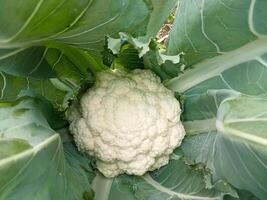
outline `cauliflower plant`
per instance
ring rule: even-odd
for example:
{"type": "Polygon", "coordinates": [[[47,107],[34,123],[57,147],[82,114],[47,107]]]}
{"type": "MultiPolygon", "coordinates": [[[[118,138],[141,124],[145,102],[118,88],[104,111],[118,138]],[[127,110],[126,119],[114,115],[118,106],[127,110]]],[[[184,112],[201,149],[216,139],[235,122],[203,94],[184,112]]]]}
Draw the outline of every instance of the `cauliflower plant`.
{"type": "Polygon", "coordinates": [[[185,133],[184,129],[180,120],[181,109],[179,103],[174,96],[173,92],[164,87],[159,78],[151,71],[137,69],[129,73],[118,71],[104,71],[98,73],[94,87],[89,89],[82,97],[79,103],[74,103],[69,110],[70,131],[74,135],[74,139],[79,150],[95,157],[97,168],[107,177],[113,177],[119,174],[124,173],[136,175],[142,175],[148,171],[155,170],[168,163],[169,157],[173,150],[180,145],[185,133]]]}

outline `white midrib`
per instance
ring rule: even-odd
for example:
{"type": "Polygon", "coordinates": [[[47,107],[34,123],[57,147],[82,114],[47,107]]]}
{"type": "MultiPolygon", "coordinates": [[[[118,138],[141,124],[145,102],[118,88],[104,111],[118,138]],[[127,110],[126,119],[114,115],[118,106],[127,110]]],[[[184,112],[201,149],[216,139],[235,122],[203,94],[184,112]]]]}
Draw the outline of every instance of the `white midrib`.
{"type": "Polygon", "coordinates": [[[178,77],[172,79],[166,82],[165,86],[172,90],[177,92],[182,93],[186,91],[196,85],[202,82],[211,78],[220,75],[224,71],[239,64],[256,59],[261,55],[267,52],[267,37],[262,37],[241,47],[237,49],[223,54],[210,59],[205,60],[191,67],[194,68],[189,70],[185,73],[178,77]]]}
{"type": "Polygon", "coordinates": [[[218,130],[216,128],[216,118],[209,118],[211,119],[195,120],[191,121],[187,121],[183,122],[183,125],[185,129],[187,134],[190,135],[202,133],[212,131],[218,130]]]}
{"type": "Polygon", "coordinates": [[[27,150],[23,151],[23,152],[9,157],[4,159],[0,160],[0,166],[3,166],[15,160],[18,160],[23,159],[23,158],[28,156],[37,154],[40,151],[45,147],[52,143],[54,141],[59,140],[60,142],[60,138],[59,134],[55,134],[46,139],[42,142],[38,144],[27,150]]]}
{"type": "MultiPolygon", "coordinates": [[[[92,183],[92,189],[94,190],[95,194],[94,200],[108,200],[111,188],[113,181],[113,179],[109,179],[98,173],[97,174],[92,183]]],[[[149,175],[145,175],[141,177],[149,184],[159,191],[170,195],[172,196],[176,196],[183,199],[198,200],[217,200],[221,199],[221,196],[211,197],[201,196],[197,196],[186,194],[175,192],[161,185],[157,182],[152,179],[149,175]]]]}
{"type": "Polygon", "coordinates": [[[94,200],[107,200],[109,199],[109,195],[111,188],[113,180],[114,179],[109,179],[104,177],[104,176],[99,173],[97,173],[95,178],[93,180],[92,184],[92,188],[94,191],[95,195],[94,200]]]}
{"type": "Polygon", "coordinates": [[[216,124],[216,126],[219,132],[226,134],[232,135],[232,136],[246,140],[263,146],[266,147],[267,145],[267,139],[264,138],[256,135],[235,129],[228,126],[219,121],[217,121],[216,124]]]}
{"type": "Polygon", "coordinates": [[[142,177],[147,183],[151,185],[156,189],[161,192],[168,194],[172,196],[176,196],[182,199],[195,200],[217,200],[221,199],[221,196],[213,197],[199,196],[195,196],[187,194],[186,194],[175,192],[161,185],[157,182],[150,177],[152,176],[146,175],[142,176],[142,177]]]}
{"type": "Polygon", "coordinates": [[[251,142],[265,146],[267,146],[267,140],[266,138],[251,134],[237,129],[231,128],[231,124],[237,123],[258,122],[267,122],[267,118],[254,119],[250,118],[246,119],[242,119],[226,120],[222,122],[221,120],[217,120],[216,118],[212,118],[210,119],[196,120],[183,122],[184,127],[188,135],[192,135],[196,134],[205,133],[212,131],[216,131],[223,134],[229,135],[246,140],[250,141],[251,142]]]}

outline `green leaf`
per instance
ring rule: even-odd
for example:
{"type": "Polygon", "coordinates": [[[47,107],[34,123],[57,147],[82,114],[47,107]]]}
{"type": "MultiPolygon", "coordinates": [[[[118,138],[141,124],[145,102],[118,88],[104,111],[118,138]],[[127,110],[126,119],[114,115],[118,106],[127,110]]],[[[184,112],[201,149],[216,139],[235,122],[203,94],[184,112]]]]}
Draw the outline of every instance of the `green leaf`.
{"type": "Polygon", "coordinates": [[[66,1],[62,0],[49,0],[43,1],[27,0],[22,3],[12,0],[2,0],[0,11],[0,27],[6,27],[0,31],[0,70],[4,81],[2,96],[8,99],[14,100],[16,90],[27,89],[28,85],[24,83],[34,82],[35,92],[41,91],[49,99],[63,108],[66,108],[68,99],[73,98],[84,83],[93,81],[92,74],[104,69],[101,58],[101,54],[106,36],[119,37],[118,32],[126,32],[136,37],[148,37],[155,36],[157,31],[160,27],[168,13],[169,8],[175,4],[175,0],[167,1],[152,1],[140,0],[136,1],[124,0],[115,1],[107,0],[82,0],[78,2],[75,0],[66,1]],[[22,85],[16,85],[14,91],[7,84],[16,81],[22,85]],[[53,95],[44,93],[50,93],[50,91],[42,91],[47,88],[51,88],[53,95]],[[54,78],[49,81],[47,80],[41,81],[39,80],[49,78],[54,78]],[[6,81],[11,78],[13,81],[6,81]],[[17,76],[22,78],[12,77],[17,76]]]}
{"type": "Polygon", "coordinates": [[[104,40],[104,36],[109,35],[114,35],[120,31],[125,31],[137,35],[144,34],[149,19],[150,9],[148,7],[151,3],[146,4],[146,2],[139,0],[134,2],[127,0],[120,0],[115,2],[109,1],[82,0],[77,3],[75,0],[67,1],[58,0],[36,1],[29,0],[19,3],[13,0],[8,1],[2,0],[0,12],[0,27],[7,27],[1,32],[0,39],[0,46],[6,47],[23,46],[26,44],[36,44],[47,40],[51,41],[52,39],[62,41],[60,42],[76,45],[85,48],[94,52],[100,52],[104,40]]]}
{"type": "MultiPolygon", "coordinates": [[[[182,149],[187,157],[193,160],[197,163],[204,163],[213,172],[213,180],[223,179],[238,188],[250,191],[258,197],[262,199],[266,196],[266,177],[262,175],[267,173],[267,153],[265,141],[266,139],[266,123],[264,120],[264,111],[258,107],[264,108],[266,101],[264,97],[258,97],[244,96],[239,93],[229,90],[209,90],[205,93],[197,94],[191,96],[187,93],[184,106],[185,112],[183,116],[184,120],[184,124],[188,137],[183,141],[182,149]],[[243,120],[247,120],[246,124],[242,123],[243,120]]],[[[202,89],[202,85],[196,86],[202,89]]]]}
{"type": "Polygon", "coordinates": [[[47,48],[41,47],[31,47],[33,48],[24,49],[26,48],[14,49],[8,50],[0,48],[0,71],[2,71],[9,74],[17,76],[23,76],[29,78],[33,77],[34,78],[43,79],[55,77],[55,74],[52,69],[48,64],[45,58],[45,56],[47,52],[47,48]]]}
{"type": "Polygon", "coordinates": [[[21,92],[23,90],[28,90],[33,91],[43,96],[44,96],[54,104],[58,106],[65,105],[67,104],[67,100],[65,99],[66,93],[66,92],[56,88],[51,80],[47,79],[43,80],[38,80],[26,78],[18,77],[10,75],[0,72],[0,92],[0,101],[11,101],[16,100],[18,96],[21,92]]]}
{"type": "Polygon", "coordinates": [[[246,140],[254,145],[261,145],[267,149],[267,125],[266,127],[267,119],[267,112],[266,114],[267,106],[267,98],[261,97],[240,96],[236,98],[226,100],[222,102],[218,110],[216,125],[217,129],[221,132],[235,137],[241,140],[246,140]]]}
{"type": "Polygon", "coordinates": [[[31,145],[24,140],[18,139],[9,139],[5,140],[0,140],[0,159],[6,158],[31,148],[31,145]]]}
{"type": "MultiPolygon", "coordinates": [[[[122,175],[113,179],[108,179],[99,174],[97,174],[92,184],[93,189],[96,193],[95,200],[106,200],[125,199],[129,200],[142,199],[151,199],[155,200],[168,199],[186,199],[190,200],[195,199],[212,200],[221,199],[225,193],[218,190],[214,187],[210,189],[205,189],[204,176],[204,169],[197,169],[191,168],[185,164],[181,158],[178,158],[171,161],[168,165],[164,167],[159,170],[141,177],[134,176],[130,176],[122,175]]],[[[227,189],[226,193],[230,191],[227,189]]]]}
{"type": "Polygon", "coordinates": [[[254,195],[247,191],[240,191],[242,190],[238,191],[238,194],[239,198],[236,198],[228,196],[225,197],[225,200],[260,200],[254,196],[254,195]]]}
{"type": "Polygon", "coordinates": [[[140,68],[145,68],[150,69],[153,71],[164,80],[166,80],[170,78],[168,66],[170,64],[174,66],[176,70],[176,74],[178,74],[177,70],[181,72],[179,66],[184,65],[180,61],[181,56],[184,53],[180,53],[176,55],[166,55],[164,51],[157,42],[153,40],[146,42],[139,38],[135,38],[130,35],[126,33],[119,33],[120,37],[119,39],[115,39],[110,37],[107,40],[107,50],[105,51],[104,60],[112,59],[113,64],[118,65],[123,68],[124,67],[129,69],[140,68]]]}
{"type": "Polygon", "coordinates": [[[263,1],[218,1],[208,0],[204,1],[186,0],[180,2],[175,20],[168,44],[167,50],[169,54],[175,54],[179,52],[185,52],[184,58],[187,64],[185,72],[179,76],[165,82],[166,86],[179,93],[184,102],[183,120],[188,136],[183,143],[182,148],[186,156],[197,163],[204,163],[212,172],[213,180],[222,179],[241,190],[247,190],[260,199],[265,199],[267,195],[267,176],[267,164],[266,127],[265,114],[267,83],[266,79],[267,71],[267,27],[263,24],[265,23],[267,3],[263,1]]]}
{"type": "MultiPolygon", "coordinates": [[[[78,92],[81,87],[84,83],[92,83],[94,79],[91,72],[95,72],[105,67],[97,63],[100,62],[91,56],[86,52],[66,45],[54,43],[50,48],[47,48],[45,58],[44,58],[51,67],[51,69],[57,78],[43,79],[39,79],[31,78],[26,75],[24,77],[23,73],[27,71],[22,70],[19,76],[9,75],[9,73],[0,72],[1,76],[0,88],[2,89],[0,97],[2,101],[11,101],[16,99],[19,93],[23,90],[30,90],[34,92],[44,96],[48,99],[55,105],[61,109],[65,109],[68,104],[68,100],[73,98],[78,92]],[[52,47],[56,46],[57,49],[52,47]]],[[[37,71],[40,75],[46,74],[44,67],[42,70],[37,71]]],[[[29,61],[25,58],[26,63],[29,61]]],[[[41,78],[47,77],[45,75],[41,78]]]]}
{"type": "Polygon", "coordinates": [[[145,41],[155,36],[168,16],[170,11],[178,1],[174,0],[167,1],[161,0],[139,0],[135,1],[125,0],[120,0],[115,2],[110,0],[106,1],[102,0],[81,0],[78,4],[75,0],[67,1],[60,0],[56,1],[51,0],[43,1],[34,1],[29,0],[19,3],[13,0],[8,1],[2,0],[0,12],[0,26],[5,28],[0,35],[0,46],[6,47],[23,46],[26,44],[34,44],[53,39],[59,40],[63,43],[67,43],[85,48],[94,52],[100,52],[103,46],[105,36],[115,35],[119,32],[127,32],[135,36],[143,36],[145,41]]]}
{"type": "Polygon", "coordinates": [[[255,58],[255,54],[249,54],[253,47],[258,46],[257,50],[261,49],[261,51],[253,51],[260,56],[264,52],[264,48],[260,48],[266,45],[265,35],[267,34],[267,27],[264,25],[266,16],[266,2],[262,1],[214,1],[210,0],[202,1],[188,0],[190,1],[181,1],[177,13],[173,28],[170,35],[168,46],[168,52],[171,54],[175,54],[182,51],[187,55],[185,56],[189,66],[191,66],[208,58],[226,55],[233,55],[238,52],[235,50],[239,49],[239,54],[245,59],[245,53],[248,54],[247,60],[252,60],[249,58],[255,58]]]}
{"type": "Polygon", "coordinates": [[[0,143],[1,149],[5,147],[5,154],[0,159],[0,198],[8,200],[15,199],[20,199],[24,200],[33,199],[47,200],[48,199],[82,199],[83,195],[87,195],[88,199],[93,199],[93,193],[90,187],[90,182],[93,178],[94,174],[90,165],[90,161],[85,157],[77,152],[76,148],[72,143],[68,142],[64,144],[64,149],[59,135],[51,129],[42,112],[46,112],[45,117],[50,109],[48,106],[47,110],[37,109],[41,107],[38,99],[24,98],[13,103],[1,103],[0,108],[0,143]]]}

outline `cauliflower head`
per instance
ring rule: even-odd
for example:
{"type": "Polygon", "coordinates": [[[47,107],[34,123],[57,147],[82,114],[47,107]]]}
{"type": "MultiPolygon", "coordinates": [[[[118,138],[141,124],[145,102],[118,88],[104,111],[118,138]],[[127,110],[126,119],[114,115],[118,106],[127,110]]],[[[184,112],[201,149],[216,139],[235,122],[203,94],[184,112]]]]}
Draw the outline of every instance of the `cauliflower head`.
{"type": "Polygon", "coordinates": [[[183,126],[180,120],[181,109],[179,103],[175,97],[173,92],[164,87],[160,80],[154,73],[149,70],[143,70],[137,69],[129,73],[118,71],[107,71],[99,72],[97,76],[95,85],[91,88],[81,97],[80,102],[73,103],[70,108],[68,116],[70,123],[70,130],[74,137],[75,142],[79,150],[87,153],[96,158],[96,167],[107,177],[113,177],[119,174],[124,173],[136,175],[142,175],[148,171],[155,170],[168,163],[169,157],[173,150],[180,145],[185,133],[183,126]]]}

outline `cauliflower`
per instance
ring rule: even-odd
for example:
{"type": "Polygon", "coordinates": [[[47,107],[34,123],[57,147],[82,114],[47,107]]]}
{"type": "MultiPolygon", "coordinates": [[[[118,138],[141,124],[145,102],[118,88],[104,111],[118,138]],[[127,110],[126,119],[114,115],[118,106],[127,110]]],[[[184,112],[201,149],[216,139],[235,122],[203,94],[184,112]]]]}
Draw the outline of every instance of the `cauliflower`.
{"type": "Polygon", "coordinates": [[[87,153],[96,158],[96,167],[107,177],[113,177],[119,174],[125,173],[135,175],[142,175],[148,171],[155,170],[168,163],[169,157],[173,150],[180,145],[185,133],[184,129],[180,120],[181,109],[179,103],[174,96],[173,92],[164,87],[160,80],[154,73],[149,70],[143,70],[137,69],[129,73],[118,71],[104,71],[97,74],[95,86],[87,91],[82,97],[79,103],[73,103],[69,110],[70,131],[74,135],[74,139],[79,150],[87,153]]]}

